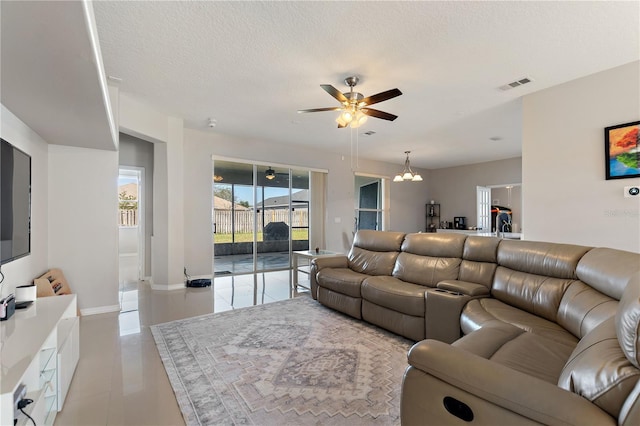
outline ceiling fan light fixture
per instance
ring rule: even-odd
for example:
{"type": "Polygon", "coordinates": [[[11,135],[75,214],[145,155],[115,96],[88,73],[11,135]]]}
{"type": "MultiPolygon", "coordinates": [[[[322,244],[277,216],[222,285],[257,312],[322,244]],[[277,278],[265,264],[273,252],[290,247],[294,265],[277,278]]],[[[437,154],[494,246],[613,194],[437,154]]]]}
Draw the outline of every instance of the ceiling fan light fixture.
{"type": "Polygon", "coordinates": [[[367,120],[368,119],[367,115],[362,112],[363,111],[358,111],[355,115],[354,119],[351,122],[351,127],[353,128],[357,128],[364,124],[367,120]]]}
{"type": "Polygon", "coordinates": [[[266,170],[265,175],[266,179],[271,180],[275,179],[275,171],[270,167],[266,170]]]}

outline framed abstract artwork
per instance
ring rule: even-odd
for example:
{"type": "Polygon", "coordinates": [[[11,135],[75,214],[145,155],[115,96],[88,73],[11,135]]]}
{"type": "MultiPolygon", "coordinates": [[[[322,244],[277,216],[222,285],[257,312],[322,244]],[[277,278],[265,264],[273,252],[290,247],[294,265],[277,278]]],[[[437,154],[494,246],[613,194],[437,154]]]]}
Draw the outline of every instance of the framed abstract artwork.
{"type": "Polygon", "coordinates": [[[605,138],[605,156],[606,180],[640,177],[640,121],[627,123],[612,126],[604,128],[605,138]]]}

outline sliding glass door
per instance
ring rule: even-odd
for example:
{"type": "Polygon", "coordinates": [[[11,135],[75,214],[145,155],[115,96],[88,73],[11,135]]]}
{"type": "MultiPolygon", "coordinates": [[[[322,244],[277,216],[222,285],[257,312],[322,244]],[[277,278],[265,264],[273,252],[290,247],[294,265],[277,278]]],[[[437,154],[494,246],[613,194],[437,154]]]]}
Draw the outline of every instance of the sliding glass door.
{"type": "Polygon", "coordinates": [[[290,268],[291,250],[308,250],[309,172],[290,168],[220,160],[214,160],[213,171],[213,204],[212,208],[214,256],[214,271],[215,275],[248,273],[290,268]]]}

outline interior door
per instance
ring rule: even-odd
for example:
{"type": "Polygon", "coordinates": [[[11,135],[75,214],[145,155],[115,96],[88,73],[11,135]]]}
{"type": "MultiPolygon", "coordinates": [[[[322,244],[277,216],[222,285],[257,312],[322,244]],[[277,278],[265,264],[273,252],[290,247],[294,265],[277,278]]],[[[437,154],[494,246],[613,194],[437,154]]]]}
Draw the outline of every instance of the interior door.
{"type": "Polygon", "coordinates": [[[491,189],[487,187],[477,186],[477,228],[486,231],[491,232],[491,214],[490,210],[491,200],[491,189]]]}

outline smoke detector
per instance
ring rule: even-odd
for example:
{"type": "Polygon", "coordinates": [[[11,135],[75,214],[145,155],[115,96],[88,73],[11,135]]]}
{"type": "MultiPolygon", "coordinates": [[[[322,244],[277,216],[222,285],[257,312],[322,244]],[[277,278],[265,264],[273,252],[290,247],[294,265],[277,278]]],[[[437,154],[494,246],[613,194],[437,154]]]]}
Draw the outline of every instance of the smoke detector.
{"type": "Polygon", "coordinates": [[[208,126],[209,128],[213,128],[216,127],[217,123],[217,120],[213,119],[214,118],[209,118],[208,122],[208,126]]]}

